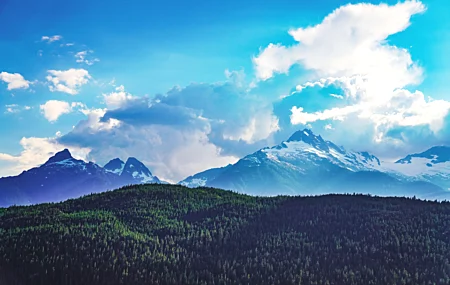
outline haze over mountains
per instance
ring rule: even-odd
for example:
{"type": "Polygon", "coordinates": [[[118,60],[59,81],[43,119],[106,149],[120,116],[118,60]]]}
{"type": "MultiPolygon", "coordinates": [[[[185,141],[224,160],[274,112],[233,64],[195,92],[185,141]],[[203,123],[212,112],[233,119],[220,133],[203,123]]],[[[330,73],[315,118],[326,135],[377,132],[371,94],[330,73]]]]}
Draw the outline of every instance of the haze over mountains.
{"type": "MultiPolygon", "coordinates": [[[[219,168],[210,169],[189,177],[178,183],[190,187],[207,186],[232,190],[253,195],[314,195],[332,193],[366,193],[383,196],[414,196],[424,199],[450,199],[450,148],[444,146],[434,147],[422,153],[412,154],[393,163],[385,163],[370,153],[349,151],[315,134],[308,128],[296,132],[287,140],[273,147],[266,147],[244,157],[234,164],[219,168]]],[[[74,159],[66,148],[52,157],[44,164],[24,172],[17,176],[0,178],[0,206],[19,205],[58,201],[113,189],[129,184],[164,183],[157,177],[138,159],[131,157],[125,162],[117,158],[113,159],[103,167],[91,162],[74,159]]]]}

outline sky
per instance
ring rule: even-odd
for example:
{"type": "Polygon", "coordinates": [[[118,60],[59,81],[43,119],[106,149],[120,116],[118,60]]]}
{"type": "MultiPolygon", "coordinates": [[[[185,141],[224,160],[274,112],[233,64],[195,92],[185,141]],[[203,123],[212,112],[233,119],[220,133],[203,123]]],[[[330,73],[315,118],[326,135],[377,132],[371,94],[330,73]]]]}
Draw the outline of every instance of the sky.
{"type": "Polygon", "coordinates": [[[14,175],[43,163],[56,152],[67,147],[76,158],[103,164],[116,157],[123,159],[133,156],[145,163],[155,175],[172,183],[201,171],[229,164],[258,149],[280,143],[296,130],[309,128],[326,139],[352,150],[368,151],[385,160],[391,160],[413,152],[420,152],[434,145],[450,145],[450,88],[447,83],[450,77],[450,19],[450,2],[443,0],[366,2],[331,0],[301,1],[173,1],[109,1],[7,0],[0,4],[0,74],[0,176],[14,175]]]}

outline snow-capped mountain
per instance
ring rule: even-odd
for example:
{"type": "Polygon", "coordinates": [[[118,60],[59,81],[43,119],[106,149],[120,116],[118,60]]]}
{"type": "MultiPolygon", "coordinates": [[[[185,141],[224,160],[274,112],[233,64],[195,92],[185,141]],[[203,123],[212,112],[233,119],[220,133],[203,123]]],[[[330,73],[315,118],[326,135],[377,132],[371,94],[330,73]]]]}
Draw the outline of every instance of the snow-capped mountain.
{"type": "Polygon", "coordinates": [[[358,171],[367,170],[371,171],[380,169],[380,160],[375,156],[367,152],[356,152],[346,151],[343,147],[339,147],[332,142],[323,140],[321,136],[316,136],[309,128],[295,133],[286,141],[277,146],[269,148],[265,148],[261,150],[270,159],[287,162],[293,165],[304,164],[305,161],[311,162],[327,160],[328,162],[352,171],[358,171]]]}
{"type": "Polygon", "coordinates": [[[121,159],[117,158],[110,160],[104,167],[105,171],[119,175],[121,174],[124,168],[125,164],[121,159]]]}
{"type": "Polygon", "coordinates": [[[120,175],[122,178],[127,179],[131,181],[137,181],[140,183],[159,183],[160,181],[157,176],[153,176],[149,169],[141,162],[135,158],[131,157],[127,159],[127,160],[120,175]]]}
{"type": "Polygon", "coordinates": [[[233,165],[223,168],[208,170],[190,177],[179,183],[191,187],[202,185],[223,188],[258,195],[276,195],[280,194],[303,195],[350,192],[369,193],[376,195],[413,196],[428,198],[437,195],[446,194],[442,188],[427,182],[403,180],[383,171],[383,165],[377,157],[367,152],[357,152],[349,151],[329,141],[324,140],[320,135],[316,136],[311,130],[305,129],[295,133],[287,140],[276,146],[264,148],[252,154],[246,156],[233,165]],[[201,184],[193,183],[200,180],[201,184]],[[212,170],[214,175],[208,175],[212,170]]]}
{"type": "Polygon", "coordinates": [[[444,146],[436,146],[420,153],[411,154],[393,163],[384,165],[386,168],[396,173],[403,175],[412,179],[418,179],[430,182],[439,186],[445,189],[450,189],[450,147],[444,146]]]}
{"type": "Polygon", "coordinates": [[[118,175],[125,180],[130,181],[130,183],[138,184],[143,183],[159,183],[161,182],[158,177],[152,175],[149,169],[141,162],[133,157],[127,159],[126,163],[118,158],[116,158],[108,162],[103,168],[108,172],[113,173],[118,175]]]}
{"type": "Polygon", "coordinates": [[[129,158],[125,164],[119,159],[115,159],[111,161],[103,167],[91,162],[86,162],[73,158],[68,150],[66,149],[48,159],[48,161],[42,165],[23,172],[19,176],[0,178],[0,207],[10,206],[14,204],[21,205],[32,204],[46,202],[55,202],[88,194],[110,190],[129,184],[152,183],[159,183],[159,179],[155,176],[140,162],[134,158],[129,158]]]}

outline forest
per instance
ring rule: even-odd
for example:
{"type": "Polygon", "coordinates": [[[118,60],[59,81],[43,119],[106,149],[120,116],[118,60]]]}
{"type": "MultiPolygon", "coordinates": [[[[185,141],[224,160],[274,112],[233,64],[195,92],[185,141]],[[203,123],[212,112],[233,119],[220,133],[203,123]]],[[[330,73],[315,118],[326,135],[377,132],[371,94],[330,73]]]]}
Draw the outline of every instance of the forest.
{"type": "Polygon", "coordinates": [[[255,197],[212,188],[190,189],[182,186],[149,184],[125,187],[99,194],[93,194],[59,203],[0,208],[0,284],[63,285],[83,284],[87,285],[196,284],[288,284],[325,285],[450,284],[450,203],[446,201],[422,201],[414,198],[374,197],[367,195],[329,195],[314,197],[255,197]]]}

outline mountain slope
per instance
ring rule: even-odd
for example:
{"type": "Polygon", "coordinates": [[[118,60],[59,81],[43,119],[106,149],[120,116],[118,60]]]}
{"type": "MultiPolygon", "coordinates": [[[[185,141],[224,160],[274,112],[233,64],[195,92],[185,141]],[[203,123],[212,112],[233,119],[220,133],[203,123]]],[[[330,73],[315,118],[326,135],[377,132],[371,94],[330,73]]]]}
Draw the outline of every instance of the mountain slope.
{"type": "Polygon", "coordinates": [[[8,273],[8,281],[20,279],[25,285],[88,284],[92,285],[189,284],[344,284],[349,285],[372,284],[410,284],[421,285],[450,283],[450,244],[448,240],[450,224],[450,203],[427,202],[403,198],[381,198],[358,195],[328,195],[320,197],[253,197],[211,188],[190,189],[173,185],[139,185],[105,193],[91,195],[62,203],[0,209],[0,269],[8,273]]]}
{"type": "Polygon", "coordinates": [[[191,187],[199,187],[204,186],[209,182],[207,181],[212,181],[215,179],[230,167],[231,167],[231,164],[228,165],[224,167],[209,169],[205,171],[196,174],[192,176],[190,176],[183,180],[179,182],[179,184],[184,186],[191,187]]]}
{"type": "MultiPolygon", "coordinates": [[[[320,135],[316,136],[311,130],[305,129],[295,133],[286,141],[276,146],[262,149],[241,159],[236,163],[219,172],[213,179],[208,179],[203,185],[233,190],[256,195],[277,195],[281,194],[298,195],[310,195],[332,193],[368,193],[387,196],[416,196],[429,199],[436,197],[445,197],[450,195],[438,186],[428,182],[418,181],[412,181],[383,172],[383,168],[379,159],[368,152],[356,152],[348,151],[329,141],[325,141],[320,135]]],[[[181,184],[190,186],[187,180],[182,180],[181,184]]],[[[198,174],[192,177],[203,176],[198,174]]]]}
{"type": "Polygon", "coordinates": [[[153,183],[159,183],[159,179],[151,175],[151,172],[140,162],[133,158],[128,159],[126,164],[117,159],[112,160],[103,168],[95,163],[74,159],[71,155],[69,151],[66,149],[57,153],[42,165],[23,172],[19,176],[0,178],[0,206],[19,205],[23,205],[48,202],[55,202],[88,194],[100,192],[113,189],[130,184],[153,183]]]}

